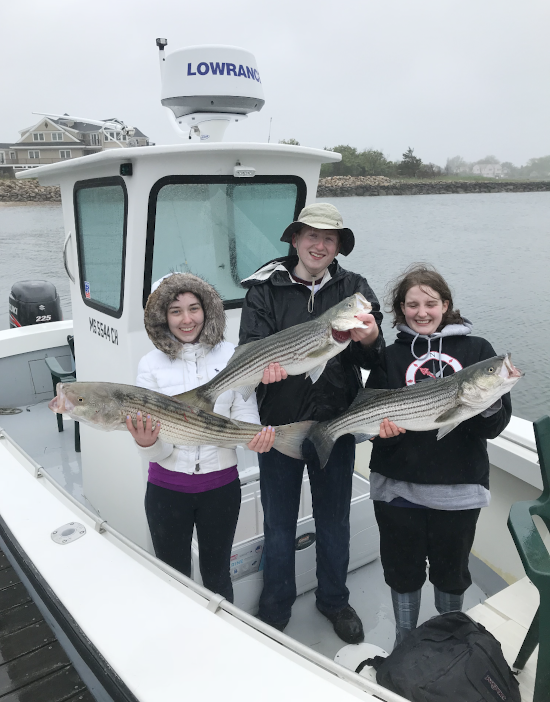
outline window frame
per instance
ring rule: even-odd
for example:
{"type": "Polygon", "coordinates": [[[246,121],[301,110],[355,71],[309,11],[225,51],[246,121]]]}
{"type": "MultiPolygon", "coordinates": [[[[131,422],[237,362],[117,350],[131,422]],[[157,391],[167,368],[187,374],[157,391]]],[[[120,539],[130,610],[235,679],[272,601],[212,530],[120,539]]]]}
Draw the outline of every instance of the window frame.
{"type": "MultiPolygon", "coordinates": [[[[154,183],[149,194],[147,221],[147,228],[145,254],[144,279],[142,304],[144,309],[151,290],[155,232],[156,206],[158,195],[161,189],[167,185],[224,185],[228,184],[243,186],[258,184],[292,184],[297,186],[297,194],[293,222],[297,219],[299,213],[305,205],[307,194],[307,184],[300,176],[290,175],[260,175],[249,178],[237,178],[233,176],[217,176],[213,175],[201,176],[197,175],[191,176],[170,175],[162,178],[154,183]]],[[[224,310],[243,308],[244,298],[229,300],[223,300],[224,310]]],[[[288,254],[294,249],[290,243],[288,254]]]]}
{"type": "Polygon", "coordinates": [[[43,132],[33,132],[33,142],[45,142],[45,133],[43,132]]]}
{"type": "Polygon", "coordinates": [[[28,153],[28,159],[31,160],[31,159],[34,160],[40,159],[40,150],[29,150],[28,153]],[[36,154],[34,155],[30,156],[32,155],[30,154],[36,154]]]}
{"type": "Polygon", "coordinates": [[[64,141],[63,135],[65,134],[61,131],[52,131],[51,134],[51,141],[56,143],[64,141]]]}
{"type": "Polygon", "coordinates": [[[64,149],[59,151],[59,155],[61,160],[66,160],[72,158],[70,149],[64,149]],[[62,156],[62,153],[68,154],[68,156],[62,156]]]}
{"type": "Polygon", "coordinates": [[[80,289],[82,299],[85,305],[95,310],[112,317],[118,319],[122,316],[124,308],[125,277],[126,263],[127,224],[128,218],[128,194],[126,184],[124,180],[121,176],[112,176],[108,177],[97,178],[75,182],[73,189],[73,205],[75,230],[80,289]],[[79,191],[84,189],[113,186],[111,185],[121,185],[124,196],[124,211],[122,253],[121,288],[120,305],[118,309],[114,310],[100,303],[85,297],[83,270],[83,257],[81,233],[78,220],[77,196],[79,191]]]}

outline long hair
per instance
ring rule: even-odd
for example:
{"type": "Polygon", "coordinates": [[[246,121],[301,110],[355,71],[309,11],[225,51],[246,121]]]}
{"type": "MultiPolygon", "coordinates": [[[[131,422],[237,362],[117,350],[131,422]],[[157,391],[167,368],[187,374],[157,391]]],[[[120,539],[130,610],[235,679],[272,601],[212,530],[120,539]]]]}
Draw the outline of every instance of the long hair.
{"type": "Polygon", "coordinates": [[[405,303],[406,293],[413,287],[418,286],[422,289],[430,288],[438,294],[442,301],[448,301],[448,309],[443,315],[442,322],[438,331],[448,324],[463,323],[463,319],[458,309],[454,310],[452,294],[449,286],[441,274],[430,263],[412,263],[407,269],[393,281],[386,299],[388,307],[388,312],[392,312],[394,317],[392,326],[394,327],[398,324],[406,324],[405,317],[400,305],[405,303]]]}

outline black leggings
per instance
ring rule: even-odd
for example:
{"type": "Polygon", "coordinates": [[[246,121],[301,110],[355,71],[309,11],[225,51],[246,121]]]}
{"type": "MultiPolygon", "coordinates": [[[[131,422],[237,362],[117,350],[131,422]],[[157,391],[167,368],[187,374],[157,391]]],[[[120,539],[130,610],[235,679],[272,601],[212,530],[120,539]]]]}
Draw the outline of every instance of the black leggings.
{"type": "Polygon", "coordinates": [[[200,493],[184,493],[166,489],[147,482],[145,501],[145,509],[155,552],[158,558],[187,576],[191,576],[191,543],[194,525],[196,526],[199,549],[199,563],[204,586],[210,590],[223,596],[229,601],[233,603],[233,591],[230,576],[230,556],[240,508],[241,496],[240,481],[236,479],[227,485],[200,493]]]}
{"type": "Polygon", "coordinates": [[[379,501],[374,501],[374,510],[380,533],[381,559],[386,583],[398,593],[414,592],[420,589],[426,580],[426,562],[429,561],[429,579],[438,589],[446,593],[462,595],[472,582],[468,567],[469,554],[474,540],[476,525],[480,509],[449,511],[398,507],[379,501]]]}

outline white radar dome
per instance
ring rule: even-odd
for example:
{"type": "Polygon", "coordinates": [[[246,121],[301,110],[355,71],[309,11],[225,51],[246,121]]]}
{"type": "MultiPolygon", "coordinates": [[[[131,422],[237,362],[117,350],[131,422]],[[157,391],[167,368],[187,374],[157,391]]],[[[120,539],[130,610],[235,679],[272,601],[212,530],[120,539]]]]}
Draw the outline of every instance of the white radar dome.
{"type": "Polygon", "coordinates": [[[157,39],[160,55],[162,87],[161,92],[161,104],[172,111],[181,131],[199,131],[201,141],[221,139],[220,128],[224,131],[229,121],[246,118],[249,113],[259,111],[265,103],[261,78],[254,55],[238,46],[208,45],[183,48],[165,55],[164,48],[167,44],[166,39],[157,39]],[[224,122],[224,125],[207,125],[207,130],[203,122],[224,122]],[[206,131],[217,133],[205,137],[206,131]]]}

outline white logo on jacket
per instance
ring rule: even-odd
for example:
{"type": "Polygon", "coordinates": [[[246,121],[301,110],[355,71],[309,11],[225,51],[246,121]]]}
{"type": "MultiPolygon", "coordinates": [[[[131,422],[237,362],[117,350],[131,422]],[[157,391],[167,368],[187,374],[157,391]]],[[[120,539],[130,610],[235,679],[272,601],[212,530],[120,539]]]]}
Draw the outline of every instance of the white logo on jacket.
{"type": "Polygon", "coordinates": [[[434,359],[438,363],[440,359],[444,369],[448,365],[456,372],[463,369],[462,364],[455,358],[444,353],[439,354],[437,351],[431,351],[421,358],[416,360],[409,365],[406,372],[406,386],[416,384],[417,380],[420,381],[430,377],[435,379],[440,376],[439,371],[434,375],[423,366],[434,359]],[[418,377],[419,372],[422,377],[418,377]]]}

